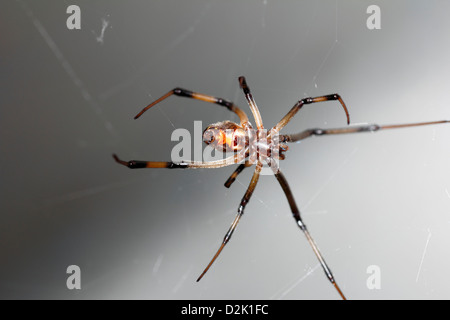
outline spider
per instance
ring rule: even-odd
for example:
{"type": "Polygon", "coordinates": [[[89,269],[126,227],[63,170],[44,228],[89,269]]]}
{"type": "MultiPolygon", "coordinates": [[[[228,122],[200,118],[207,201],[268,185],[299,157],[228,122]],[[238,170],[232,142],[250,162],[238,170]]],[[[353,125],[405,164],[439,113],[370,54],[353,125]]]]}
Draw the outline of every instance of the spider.
{"type": "Polygon", "coordinates": [[[147,110],[172,95],[194,99],[216,104],[226,108],[237,115],[240,120],[240,124],[229,121],[219,122],[208,126],[203,133],[203,141],[217,150],[222,151],[232,151],[233,155],[220,160],[202,162],[201,161],[163,162],[137,160],[123,161],[117,155],[113,154],[114,161],[131,169],[147,168],[189,169],[194,168],[218,168],[240,163],[225,183],[225,187],[229,188],[243,170],[255,164],[254,172],[249,185],[238,207],[237,214],[217,251],[197,280],[200,281],[218,257],[231,238],[255,189],[264,164],[269,166],[284,192],[297,225],[306,237],[326,276],[342,299],[347,299],[338,285],[330,269],[302,219],[297,205],[288,183],[279,166],[279,161],[285,158],[284,152],[288,150],[286,143],[297,142],[312,136],[318,136],[379,131],[389,129],[449,123],[450,120],[388,125],[378,125],[374,124],[330,129],[309,129],[293,134],[278,134],[304,105],[330,101],[338,101],[346,114],[347,125],[350,125],[350,116],[347,107],[339,94],[333,94],[316,97],[310,97],[299,100],[291,109],[274,127],[269,130],[264,129],[260,113],[244,77],[240,76],[239,82],[256,123],[256,129],[253,128],[245,112],[233,103],[224,99],[179,88],[173,89],[141,110],[134,118],[138,118],[147,110]]]}

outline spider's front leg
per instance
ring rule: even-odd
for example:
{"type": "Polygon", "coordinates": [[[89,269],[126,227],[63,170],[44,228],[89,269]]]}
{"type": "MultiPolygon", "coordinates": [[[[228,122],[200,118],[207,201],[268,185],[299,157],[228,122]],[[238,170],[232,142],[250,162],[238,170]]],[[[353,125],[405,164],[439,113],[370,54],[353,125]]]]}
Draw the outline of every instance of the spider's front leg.
{"type": "Polygon", "coordinates": [[[297,102],[285,116],[275,126],[272,130],[274,133],[278,133],[281,129],[289,123],[296,114],[304,105],[309,104],[328,101],[338,101],[341,105],[345,111],[347,120],[347,124],[350,124],[350,116],[347,108],[343,100],[339,94],[332,94],[328,95],[311,98],[305,98],[297,102]]]}
{"type": "Polygon", "coordinates": [[[248,118],[245,112],[242,110],[232,102],[225,99],[188,90],[180,88],[175,88],[170,91],[153,102],[148,105],[139,112],[134,118],[135,119],[139,118],[142,114],[155,105],[166,99],[172,95],[178,96],[180,97],[189,98],[206,102],[215,104],[224,107],[233,112],[239,117],[241,126],[247,126],[249,122],[248,118]]]}
{"type": "Polygon", "coordinates": [[[294,134],[288,134],[280,135],[280,141],[285,142],[297,142],[312,136],[337,135],[352,133],[374,132],[383,130],[392,129],[396,129],[412,127],[432,125],[436,125],[441,124],[450,123],[450,120],[441,120],[435,121],[403,124],[383,125],[372,124],[359,126],[341,128],[323,129],[310,129],[294,134]]]}

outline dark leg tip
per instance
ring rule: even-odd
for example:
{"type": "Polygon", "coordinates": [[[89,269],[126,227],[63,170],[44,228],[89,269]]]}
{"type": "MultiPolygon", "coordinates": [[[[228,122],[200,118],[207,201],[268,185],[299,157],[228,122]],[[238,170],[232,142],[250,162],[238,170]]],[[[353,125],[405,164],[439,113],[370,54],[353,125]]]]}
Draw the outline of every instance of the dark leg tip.
{"type": "Polygon", "coordinates": [[[241,89],[243,89],[245,94],[248,94],[249,93],[249,89],[244,76],[241,76],[238,78],[241,89]]]}
{"type": "Polygon", "coordinates": [[[229,179],[224,183],[224,185],[226,188],[230,188],[230,187],[234,181],[235,180],[229,179]]]}
{"type": "Polygon", "coordinates": [[[199,282],[201,280],[205,273],[204,272],[197,278],[196,282],[199,282]]]}
{"type": "Polygon", "coordinates": [[[129,163],[120,159],[119,158],[116,154],[114,154],[112,155],[115,161],[120,164],[128,167],[129,165],[127,164],[129,163]]]}
{"type": "Polygon", "coordinates": [[[134,120],[138,119],[146,110],[145,107],[143,110],[139,112],[135,117],[134,115],[134,120]]]}

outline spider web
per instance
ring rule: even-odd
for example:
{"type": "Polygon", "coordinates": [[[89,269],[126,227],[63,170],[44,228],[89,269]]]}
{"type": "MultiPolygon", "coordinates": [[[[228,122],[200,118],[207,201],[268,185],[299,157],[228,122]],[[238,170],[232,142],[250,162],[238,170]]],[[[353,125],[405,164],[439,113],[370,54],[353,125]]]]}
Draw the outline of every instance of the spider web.
{"type": "MultiPolygon", "coordinates": [[[[446,92],[446,79],[440,78],[434,64],[443,61],[448,49],[444,44],[432,54],[425,51],[436,43],[427,41],[427,24],[417,29],[417,37],[425,42],[423,48],[397,42],[408,37],[408,30],[395,27],[396,37],[367,32],[365,25],[367,1],[352,7],[338,0],[291,3],[257,0],[239,4],[214,0],[154,2],[80,1],[82,29],[70,32],[65,26],[69,1],[54,2],[18,0],[2,5],[21,23],[19,31],[6,38],[5,66],[27,66],[15,72],[18,76],[5,84],[5,101],[20,108],[3,108],[2,138],[2,145],[11,153],[5,156],[3,167],[13,169],[3,172],[4,243],[14,244],[5,247],[4,284],[1,297],[72,297],[55,274],[64,274],[64,268],[73,263],[81,265],[84,290],[81,295],[87,298],[145,297],[150,298],[270,298],[275,299],[337,297],[323,275],[311,250],[291,218],[289,208],[280,188],[270,176],[262,178],[230,243],[200,285],[193,282],[217,248],[248,185],[251,169],[247,169],[229,190],[221,186],[233,169],[180,171],[128,171],[114,165],[110,154],[115,152],[127,159],[169,160],[172,147],[171,134],[175,128],[186,128],[193,134],[193,121],[202,121],[203,125],[226,119],[237,120],[234,115],[213,105],[172,96],[136,122],[131,118],[145,105],[177,86],[229,99],[248,110],[236,77],[245,74],[267,127],[277,122],[299,98],[344,91],[355,124],[374,122],[403,122],[442,118],[444,98],[436,92],[446,92]],[[32,279],[24,265],[46,270],[40,279],[32,279]],[[25,78],[23,101],[11,94],[25,78]],[[402,69],[396,52],[414,56],[402,69]],[[428,107],[412,109],[416,100],[429,102],[428,107]],[[386,81],[386,73],[377,78],[377,69],[393,70],[386,81]],[[367,82],[353,89],[357,74],[367,82]],[[365,60],[377,51],[380,60],[365,60]],[[372,92],[383,92],[383,99],[376,98],[372,92]],[[425,53],[431,58],[425,62],[419,57],[425,53]],[[31,161],[41,170],[30,168],[31,161]]],[[[445,243],[445,211],[450,204],[449,185],[442,180],[443,155],[433,156],[448,132],[436,127],[418,134],[398,133],[393,143],[386,134],[375,141],[367,137],[316,139],[291,147],[283,167],[305,220],[344,292],[351,287],[359,296],[372,298],[389,290],[367,290],[365,268],[371,263],[385,267],[396,252],[391,242],[409,243],[409,255],[404,256],[411,270],[404,270],[404,291],[389,288],[394,296],[410,291],[412,296],[448,296],[431,275],[440,243],[445,243]],[[396,147],[426,167],[421,176],[410,174],[418,169],[405,161],[388,158],[396,147]],[[435,202],[407,202],[424,196],[396,181],[412,185],[426,184],[424,194],[435,202]],[[381,192],[388,183],[405,192],[392,195],[381,192]],[[359,188],[351,183],[360,175],[372,181],[359,188]],[[366,257],[367,244],[386,250],[383,255],[377,251],[366,257]],[[364,194],[382,193],[385,206],[364,194]],[[407,149],[405,142],[420,145],[421,155],[407,149]],[[392,167],[376,167],[380,161],[393,162],[392,167]],[[354,197],[346,196],[345,190],[353,190],[354,197]],[[366,174],[371,170],[380,174],[376,177],[366,174]],[[430,215],[424,218],[419,207],[430,215]]],[[[342,111],[330,103],[302,110],[287,130],[295,131],[313,126],[343,126],[342,111]]],[[[405,6],[387,4],[382,11],[401,18],[405,6]]],[[[438,17],[439,12],[409,4],[408,19],[427,9],[438,17]]],[[[446,30],[446,18],[428,24],[446,30]]],[[[5,30],[14,30],[12,20],[4,18],[5,30]]],[[[384,281],[400,277],[397,272],[383,276],[384,281]]],[[[438,71],[449,71],[442,62],[438,71]]]]}

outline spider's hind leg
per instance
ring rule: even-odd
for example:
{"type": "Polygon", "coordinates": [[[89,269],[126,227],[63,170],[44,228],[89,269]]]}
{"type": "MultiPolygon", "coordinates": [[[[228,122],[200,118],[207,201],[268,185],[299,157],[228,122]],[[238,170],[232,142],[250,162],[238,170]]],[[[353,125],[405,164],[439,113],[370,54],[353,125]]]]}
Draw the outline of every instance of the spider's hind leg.
{"type": "Polygon", "coordinates": [[[262,168],[262,163],[258,162],[256,166],[255,170],[248,188],[242,199],[240,204],[238,208],[238,212],[230,227],[225,236],[221,245],[207,266],[199,277],[198,276],[197,282],[200,281],[220,254],[223,249],[230,239],[238,224],[244,212],[245,207],[249,201],[256,187],[262,168]]]}
{"type": "Polygon", "coordinates": [[[323,269],[328,279],[333,285],[338,292],[342,299],[346,300],[344,295],[340,288],[337,284],[333,275],[330,269],[326,263],[316,244],[313,239],[302,220],[300,214],[300,212],[297,206],[294,198],[286,179],[282,173],[279,169],[275,176],[280,184],[286,196],[290,206],[293,216],[301,230],[302,230],[306,237],[308,242],[313,250],[323,269]]]}

